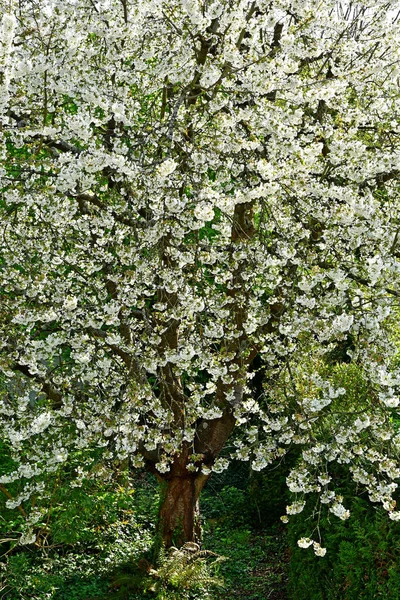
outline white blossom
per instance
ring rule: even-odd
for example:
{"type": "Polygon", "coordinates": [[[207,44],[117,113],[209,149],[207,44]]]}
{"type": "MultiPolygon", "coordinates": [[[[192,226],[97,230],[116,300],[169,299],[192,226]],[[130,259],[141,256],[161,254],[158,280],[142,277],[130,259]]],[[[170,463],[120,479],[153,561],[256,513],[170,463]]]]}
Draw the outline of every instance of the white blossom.
{"type": "Polygon", "coordinates": [[[37,537],[36,533],[27,531],[29,532],[24,533],[20,538],[18,542],[22,545],[27,545],[32,544],[36,542],[37,537]]]}
{"type": "MultiPolygon", "coordinates": [[[[15,465],[0,477],[3,484],[20,481],[21,494],[8,500],[13,508],[46,495],[45,484],[73,454],[96,449],[107,460],[128,458],[135,467],[150,465],[166,482],[182,459],[193,478],[225,470],[232,458],[246,460],[257,471],[284,457],[290,446],[299,447],[299,460],[286,481],[295,498],[283,518],[302,511],[310,495],[318,494],[321,508],[344,519],[350,516],[336,490],[332,462],[348,469],[356,482],[396,520],[394,496],[399,475],[398,451],[400,444],[393,414],[399,407],[400,372],[393,323],[397,320],[400,262],[397,245],[399,220],[398,149],[391,141],[399,133],[397,64],[400,51],[399,1],[374,0],[365,7],[361,32],[356,14],[338,9],[338,0],[261,1],[249,17],[250,2],[180,0],[127,3],[125,13],[121,4],[110,0],[19,3],[0,1],[2,12],[0,43],[0,223],[0,376],[0,435],[12,453],[15,465]],[[197,460],[184,455],[189,446],[197,460]]],[[[82,484],[87,468],[83,458],[72,486],[82,484]]],[[[316,556],[323,556],[326,549],[311,541],[316,556]]]]}
{"type": "Polygon", "coordinates": [[[307,548],[313,544],[313,540],[309,538],[302,538],[297,541],[298,546],[302,548],[307,548]]]}
{"type": "Polygon", "coordinates": [[[313,542],[313,546],[315,555],[321,557],[325,556],[327,550],[325,549],[327,548],[321,547],[321,545],[317,542],[313,542]]]}
{"type": "Polygon", "coordinates": [[[329,510],[336,516],[340,518],[341,520],[345,520],[349,518],[350,516],[350,511],[345,509],[343,505],[339,502],[336,502],[331,506],[329,510]]]}
{"type": "Polygon", "coordinates": [[[158,168],[158,172],[161,178],[164,179],[168,177],[170,175],[175,171],[177,167],[177,163],[172,159],[168,159],[164,161],[163,161],[159,167],[158,168]]]}
{"type": "Polygon", "coordinates": [[[286,506],[286,512],[289,516],[290,515],[301,513],[304,508],[306,502],[302,501],[297,501],[299,502],[294,502],[293,504],[286,506]]]}

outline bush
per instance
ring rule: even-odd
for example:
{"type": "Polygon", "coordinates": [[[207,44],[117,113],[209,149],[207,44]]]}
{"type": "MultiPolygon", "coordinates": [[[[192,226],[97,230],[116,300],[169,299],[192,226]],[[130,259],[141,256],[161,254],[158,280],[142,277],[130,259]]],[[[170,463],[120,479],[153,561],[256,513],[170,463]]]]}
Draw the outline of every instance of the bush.
{"type": "Polygon", "coordinates": [[[107,590],[107,582],[100,574],[96,573],[96,561],[94,557],[86,557],[84,553],[80,554],[76,550],[75,553],[57,557],[54,553],[50,553],[47,558],[38,552],[34,554],[23,552],[9,556],[7,563],[0,563],[0,589],[2,593],[1,598],[5,600],[43,600],[47,599],[60,600],[87,600],[94,597],[103,597],[107,590]]]}
{"type": "MultiPolygon", "coordinates": [[[[303,512],[290,518],[288,526],[288,539],[291,549],[291,557],[289,571],[289,595],[295,600],[374,600],[378,598],[393,600],[400,598],[400,575],[397,570],[400,559],[400,531],[399,524],[389,520],[386,511],[367,500],[366,495],[362,496],[345,465],[329,463],[329,473],[332,477],[335,491],[344,497],[351,514],[350,519],[342,521],[328,512],[326,505],[321,505],[321,513],[317,521],[313,506],[317,506],[317,498],[310,497],[303,512]],[[298,547],[297,540],[303,537],[313,537],[317,542],[319,533],[322,537],[321,545],[328,550],[324,557],[316,557],[311,547],[305,550],[298,547]],[[315,527],[316,533],[310,535],[310,524],[315,527]]],[[[368,382],[357,364],[343,362],[343,358],[335,355],[330,364],[318,368],[324,376],[330,378],[334,386],[346,388],[346,394],[339,397],[334,401],[336,412],[348,410],[352,407],[361,414],[371,392],[368,382]]],[[[326,431],[321,431],[321,442],[324,435],[329,435],[329,418],[326,420],[326,431]]]]}
{"type": "Polygon", "coordinates": [[[320,526],[323,537],[323,544],[327,549],[326,556],[317,558],[311,549],[305,550],[298,547],[297,540],[303,536],[307,526],[306,521],[309,514],[305,511],[290,520],[288,528],[288,537],[291,548],[291,557],[289,571],[289,595],[294,600],[373,600],[380,598],[387,600],[398,600],[400,596],[400,574],[398,567],[400,560],[400,529],[398,524],[389,520],[385,511],[362,498],[355,498],[350,506],[352,517],[346,521],[340,521],[336,518],[326,516],[321,519],[320,526]]]}

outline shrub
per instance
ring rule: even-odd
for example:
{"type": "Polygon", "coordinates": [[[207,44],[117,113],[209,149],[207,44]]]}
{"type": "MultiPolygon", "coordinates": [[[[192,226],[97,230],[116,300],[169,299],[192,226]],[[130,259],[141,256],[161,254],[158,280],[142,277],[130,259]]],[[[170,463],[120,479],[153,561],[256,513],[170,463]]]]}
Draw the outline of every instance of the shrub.
{"type": "Polygon", "coordinates": [[[326,556],[317,558],[312,551],[299,548],[296,541],[304,535],[308,513],[304,512],[291,519],[288,528],[288,537],[291,548],[291,557],[289,571],[289,595],[294,600],[374,600],[381,597],[387,600],[398,600],[400,596],[400,574],[398,568],[400,561],[400,529],[397,523],[390,521],[383,509],[375,507],[365,499],[358,497],[353,500],[351,506],[352,517],[346,521],[340,521],[334,517],[323,516],[320,523],[323,539],[323,544],[327,549],[326,556]]]}

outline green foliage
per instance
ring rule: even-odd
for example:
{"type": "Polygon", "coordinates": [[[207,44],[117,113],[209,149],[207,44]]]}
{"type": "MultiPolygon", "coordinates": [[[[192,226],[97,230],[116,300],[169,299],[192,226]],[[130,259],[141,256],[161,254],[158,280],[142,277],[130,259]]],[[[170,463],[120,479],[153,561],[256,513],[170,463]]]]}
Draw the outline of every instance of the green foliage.
{"type": "Polygon", "coordinates": [[[167,551],[162,547],[159,553],[156,567],[143,558],[137,564],[131,561],[117,571],[111,583],[115,600],[124,600],[140,598],[144,595],[155,600],[200,600],[212,597],[211,590],[216,587],[221,588],[224,581],[218,576],[219,564],[225,558],[207,550],[201,550],[197,544],[189,542],[179,549],[172,547],[167,551]]]}
{"type": "Polygon", "coordinates": [[[104,594],[107,589],[107,582],[101,575],[97,574],[94,567],[95,561],[90,557],[86,557],[83,553],[61,557],[53,553],[46,556],[35,553],[22,552],[9,557],[7,563],[0,563],[0,589],[2,593],[1,598],[5,600],[43,600],[49,598],[56,600],[87,600],[88,598],[104,594]]]}
{"type": "Polygon", "coordinates": [[[312,551],[298,548],[296,542],[298,538],[303,537],[308,515],[305,511],[289,522],[289,541],[291,545],[291,556],[289,576],[289,596],[295,600],[373,600],[378,597],[387,600],[397,600],[400,596],[400,575],[398,568],[400,557],[400,532],[398,524],[389,521],[385,512],[362,498],[355,498],[351,504],[352,518],[344,522],[334,518],[323,517],[320,524],[323,535],[323,544],[327,549],[327,554],[321,558],[316,558],[312,551]]]}
{"type": "MultiPolygon", "coordinates": [[[[52,504],[47,524],[41,526],[36,546],[21,547],[4,544],[3,555],[0,559],[0,596],[2,600],[88,600],[94,598],[110,598],[108,588],[110,575],[119,565],[136,560],[150,549],[154,531],[156,498],[154,483],[149,477],[139,474],[133,479],[128,477],[122,486],[118,481],[121,475],[119,471],[103,469],[94,479],[84,481],[82,487],[71,487],[68,477],[61,478],[52,496],[52,504]]],[[[0,527],[11,537],[15,528],[14,537],[17,541],[19,535],[16,526],[16,511],[7,511],[0,527]]]]}
{"type": "MultiPolygon", "coordinates": [[[[329,463],[328,468],[336,493],[344,497],[344,501],[351,514],[350,519],[342,521],[329,513],[326,505],[319,505],[317,497],[311,496],[303,512],[290,518],[288,526],[288,540],[291,550],[289,577],[289,595],[294,600],[372,600],[379,598],[394,600],[400,597],[400,576],[397,569],[400,559],[400,532],[398,523],[390,521],[385,511],[369,502],[351,478],[345,465],[329,463]],[[316,557],[311,547],[306,549],[298,547],[297,540],[303,537],[309,537],[318,541],[321,535],[321,545],[328,550],[324,557],[316,557]],[[315,523],[317,515],[318,527],[310,531],[310,523],[315,523]]],[[[359,366],[355,363],[347,363],[345,359],[347,347],[352,341],[346,339],[344,345],[337,345],[331,355],[328,364],[317,366],[323,377],[329,377],[334,387],[343,387],[347,392],[332,401],[337,414],[345,414],[353,410],[361,413],[368,402],[372,391],[359,366]]],[[[320,429],[321,441],[330,434],[330,420],[320,429]]]]}
{"type": "Polygon", "coordinates": [[[258,600],[283,598],[286,581],[286,542],[282,530],[276,528],[276,522],[284,511],[286,500],[285,472],[288,468],[277,468],[258,473],[252,472],[248,463],[234,461],[227,470],[219,474],[214,474],[204,490],[201,500],[201,513],[205,519],[204,528],[204,544],[217,553],[225,555],[230,559],[220,565],[219,570],[225,581],[224,590],[220,590],[214,600],[230,600],[237,597],[245,597],[250,600],[258,600]]]}
{"type": "Polygon", "coordinates": [[[60,486],[58,492],[53,496],[54,507],[51,512],[50,526],[52,542],[55,544],[102,543],[106,540],[111,540],[122,532],[123,535],[134,534],[147,522],[153,526],[155,521],[154,490],[152,486],[141,486],[137,489],[130,486],[124,487],[113,480],[107,482],[99,480],[87,480],[81,487],[71,488],[66,485],[60,486]]]}
{"type": "Polygon", "coordinates": [[[157,600],[174,600],[197,597],[200,592],[202,598],[210,597],[209,589],[223,586],[223,579],[213,574],[223,559],[225,558],[207,550],[201,550],[197,544],[187,542],[181,549],[171,548],[168,553],[162,552],[160,556],[158,568],[150,571],[151,576],[156,581],[148,588],[155,593],[157,600]]]}
{"type": "Polygon", "coordinates": [[[219,593],[215,600],[230,600],[235,597],[244,597],[249,600],[263,600],[267,598],[282,598],[286,584],[286,557],[285,553],[286,543],[281,531],[275,528],[261,534],[253,532],[248,529],[235,527],[235,521],[230,521],[229,528],[227,523],[215,526],[205,537],[206,545],[218,553],[224,552],[230,559],[220,565],[220,572],[225,581],[225,589],[219,593]]]}
{"type": "Polygon", "coordinates": [[[224,486],[217,495],[212,495],[208,489],[201,501],[202,513],[203,515],[212,521],[216,521],[228,523],[234,519],[237,526],[243,526],[248,524],[249,520],[249,515],[245,508],[247,491],[233,486],[224,486]]]}
{"type": "MultiPolygon", "coordinates": [[[[272,506],[284,502],[279,486],[272,482],[279,469],[270,473],[252,474],[247,463],[236,462],[225,472],[214,476],[205,492],[203,508],[207,518],[204,524],[204,550],[174,549],[171,554],[161,551],[154,558],[155,521],[159,499],[159,487],[150,475],[139,473],[133,477],[117,468],[93,466],[93,477],[84,481],[82,487],[71,487],[68,472],[64,471],[53,493],[49,520],[39,540],[41,546],[15,547],[10,549],[5,543],[3,551],[11,550],[0,561],[0,600],[152,600],[227,600],[242,595],[251,600],[281,598],[285,585],[285,541],[280,530],[265,529],[269,524],[267,517],[269,498],[272,506]],[[221,562],[220,555],[228,556],[229,560],[221,562]],[[225,588],[218,586],[223,578],[225,582],[225,588]]],[[[7,511],[7,532],[12,530],[12,519],[22,518],[17,511],[7,511]]],[[[276,507],[277,513],[282,514],[282,506],[276,507]]]]}

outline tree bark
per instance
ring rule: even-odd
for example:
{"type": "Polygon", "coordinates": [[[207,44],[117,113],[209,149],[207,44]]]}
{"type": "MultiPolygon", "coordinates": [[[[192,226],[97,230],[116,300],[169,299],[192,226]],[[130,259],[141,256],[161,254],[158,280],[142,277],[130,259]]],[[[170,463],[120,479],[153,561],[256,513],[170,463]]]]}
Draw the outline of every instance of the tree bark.
{"type": "Polygon", "coordinates": [[[180,547],[186,542],[190,541],[195,542],[200,542],[201,538],[201,533],[199,517],[199,499],[200,493],[208,477],[205,475],[194,475],[188,472],[179,476],[173,476],[169,479],[163,482],[163,492],[162,501],[159,514],[159,529],[163,542],[166,547],[173,545],[180,547]]]}

